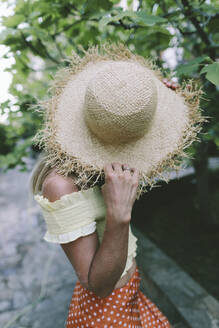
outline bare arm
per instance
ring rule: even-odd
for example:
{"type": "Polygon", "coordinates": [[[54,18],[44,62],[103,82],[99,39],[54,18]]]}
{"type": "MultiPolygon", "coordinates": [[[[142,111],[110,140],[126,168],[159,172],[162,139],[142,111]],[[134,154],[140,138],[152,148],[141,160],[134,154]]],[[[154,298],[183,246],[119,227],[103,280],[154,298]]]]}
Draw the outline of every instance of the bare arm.
{"type": "Polygon", "coordinates": [[[105,169],[105,177],[106,183],[103,188],[103,193],[107,207],[106,224],[102,243],[95,254],[90,267],[88,277],[88,281],[89,289],[91,290],[97,295],[101,297],[106,297],[112,292],[123,271],[126,264],[128,249],[129,225],[131,218],[131,213],[133,204],[136,197],[136,191],[138,184],[138,173],[136,169],[133,175],[131,175],[130,171],[122,171],[121,165],[114,163],[112,167],[114,167],[114,170],[111,169],[109,164],[105,169]]]}
{"type": "MultiPolygon", "coordinates": [[[[60,245],[62,248],[76,273],[77,276],[80,282],[84,287],[88,289],[88,274],[91,262],[97,249],[99,246],[99,242],[97,233],[96,231],[88,235],[80,237],[73,241],[66,243],[60,245]]],[[[47,198],[51,203],[59,199],[64,195],[74,192],[78,191],[77,187],[74,183],[73,179],[69,177],[64,177],[56,173],[53,173],[48,176],[44,180],[42,188],[43,196],[47,198]]],[[[71,218],[74,220],[74,217],[71,218]]]]}
{"type": "Polygon", "coordinates": [[[88,276],[88,283],[89,289],[93,291],[97,295],[101,297],[105,297],[109,295],[113,290],[123,271],[126,264],[128,247],[129,223],[125,223],[121,225],[111,223],[109,217],[107,217],[107,222],[106,223],[105,230],[102,242],[95,255],[91,263],[88,276]]]}

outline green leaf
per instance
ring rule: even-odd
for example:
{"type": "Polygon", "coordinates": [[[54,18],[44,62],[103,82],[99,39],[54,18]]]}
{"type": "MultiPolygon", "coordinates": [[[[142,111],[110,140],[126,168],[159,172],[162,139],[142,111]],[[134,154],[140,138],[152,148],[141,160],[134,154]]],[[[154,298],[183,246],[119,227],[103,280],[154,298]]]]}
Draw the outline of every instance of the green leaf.
{"type": "Polygon", "coordinates": [[[218,12],[219,8],[219,5],[217,3],[213,4],[211,4],[203,3],[201,6],[201,8],[199,4],[198,5],[198,9],[202,9],[203,12],[208,14],[209,15],[213,14],[211,15],[213,15],[218,12]]]}
{"type": "Polygon", "coordinates": [[[6,29],[4,29],[0,34],[0,44],[4,44],[6,38],[12,34],[14,34],[16,31],[14,29],[10,28],[6,29]]]}
{"type": "Polygon", "coordinates": [[[43,41],[47,41],[51,40],[51,36],[49,34],[45,29],[35,27],[31,26],[33,27],[28,27],[23,29],[24,34],[28,36],[30,35],[34,37],[36,37],[43,41]]]}
{"type": "Polygon", "coordinates": [[[148,26],[151,26],[158,23],[163,23],[167,21],[167,20],[158,16],[152,15],[148,15],[145,11],[141,11],[137,12],[132,10],[125,10],[127,11],[123,11],[118,14],[114,16],[105,16],[101,19],[99,23],[99,27],[102,28],[105,26],[110,22],[116,22],[126,17],[128,17],[132,19],[134,23],[140,23],[143,27],[144,25],[148,26]]]}
{"type": "Polygon", "coordinates": [[[196,57],[196,58],[190,61],[186,64],[182,64],[177,66],[176,70],[175,70],[177,74],[176,75],[178,76],[183,75],[187,75],[191,76],[198,68],[203,61],[211,59],[207,56],[203,55],[203,56],[196,57]]]}
{"type": "Polygon", "coordinates": [[[164,34],[170,37],[172,37],[172,36],[168,30],[158,25],[154,25],[156,26],[150,27],[147,29],[147,35],[151,35],[155,34],[160,33],[164,34]]]}
{"type": "Polygon", "coordinates": [[[85,12],[93,11],[97,11],[101,9],[99,8],[102,8],[106,10],[110,10],[113,5],[112,3],[107,0],[93,0],[91,1],[85,1],[85,5],[84,8],[85,12]]]}
{"type": "Polygon", "coordinates": [[[153,15],[149,15],[144,11],[137,11],[139,12],[135,12],[136,20],[136,22],[141,23],[142,23],[147,26],[151,26],[158,23],[165,23],[167,20],[164,18],[157,16],[153,15]]]}
{"type": "Polygon", "coordinates": [[[88,17],[88,21],[90,19],[101,19],[105,17],[111,17],[115,16],[119,13],[123,12],[123,9],[120,7],[114,7],[116,8],[112,8],[112,10],[103,12],[102,11],[98,12],[99,11],[93,12],[92,11],[88,17]]]}
{"type": "Polygon", "coordinates": [[[219,17],[217,16],[213,17],[212,17],[207,26],[208,29],[210,33],[214,33],[219,32],[219,17]]]}
{"type": "Polygon", "coordinates": [[[111,2],[115,5],[116,4],[120,3],[120,0],[108,0],[111,2]]]}
{"type": "Polygon", "coordinates": [[[217,44],[219,44],[219,32],[215,33],[212,35],[212,41],[217,44]]]}
{"type": "Polygon", "coordinates": [[[52,24],[52,16],[51,15],[47,15],[43,17],[43,20],[41,24],[40,23],[40,28],[46,28],[52,24]]]}
{"type": "Polygon", "coordinates": [[[207,79],[211,82],[217,86],[219,85],[219,62],[215,62],[215,63],[207,65],[204,66],[201,71],[200,74],[207,73],[206,76],[207,79]]]}
{"type": "Polygon", "coordinates": [[[8,18],[4,18],[3,22],[6,27],[10,28],[17,27],[21,22],[25,22],[25,16],[18,14],[17,15],[9,16],[8,18]]]}
{"type": "Polygon", "coordinates": [[[103,27],[107,25],[107,24],[113,20],[114,19],[110,16],[108,17],[103,17],[99,22],[99,28],[102,29],[103,29],[103,27]]]}
{"type": "Polygon", "coordinates": [[[6,30],[1,31],[3,32],[1,33],[0,34],[0,44],[4,44],[5,45],[10,46],[10,50],[17,48],[18,44],[20,46],[22,46],[21,34],[20,36],[18,29],[12,29],[10,28],[6,30]]]}
{"type": "Polygon", "coordinates": [[[120,19],[121,19],[125,16],[124,13],[125,12],[120,12],[122,13],[117,14],[119,15],[111,16],[112,15],[108,13],[107,16],[102,17],[102,18],[99,22],[99,28],[102,29],[109,23],[111,22],[115,22],[119,20],[120,19]]]}
{"type": "Polygon", "coordinates": [[[115,16],[113,18],[114,21],[117,21],[124,18],[125,17],[127,17],[134,18],[136,14],[135,13],[135,12],[131,10],[126,10],[128,11],[123,11],[118,14],[115,16]]]}

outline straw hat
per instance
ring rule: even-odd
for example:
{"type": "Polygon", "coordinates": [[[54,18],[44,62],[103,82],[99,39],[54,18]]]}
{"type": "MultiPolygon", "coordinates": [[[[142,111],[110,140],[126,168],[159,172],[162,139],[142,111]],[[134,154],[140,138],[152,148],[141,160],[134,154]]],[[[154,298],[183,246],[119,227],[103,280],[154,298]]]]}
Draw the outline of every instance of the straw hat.
{"type": "Polygon", "coordinates": [[[106,162],[116,162],[125,163],[130,167],[136,167],[140,172],[140,182],[137,194],[137,198],[150,187],[154,186],[158,178],[168,182],[168,178],[165,172],[169,169],[179,169],[183,156],[187,156],[184,150],[195,140],[204,120],[200,113],[199,100],[202,91],[193,80],[174,91],[166,86],[162,81],[164,77],[159,69],[151,59],[146,59],[131,52],[123,43],[113,44],[106,43],[99,46],[92,46],[86,51],[80,47],[85,55],[81,58],[73,51],[68,67],[60,70],[55,76],[50,99],[40,104],[45,111],[45,117],[43,129],[37,133],[34,139],[47,153],[47,164],[57,168],[58,172],[64,175],[74,172],[79,176],[77,182],[83,190],[90,180],[93,187],[104,174],[103,167],[106,162]]]}

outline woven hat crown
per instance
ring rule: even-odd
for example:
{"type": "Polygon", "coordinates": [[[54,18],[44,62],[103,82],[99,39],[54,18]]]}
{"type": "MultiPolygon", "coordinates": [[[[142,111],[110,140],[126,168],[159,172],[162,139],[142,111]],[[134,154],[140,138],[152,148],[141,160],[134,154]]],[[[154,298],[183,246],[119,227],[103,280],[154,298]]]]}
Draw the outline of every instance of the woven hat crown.
{"type": "Polygon", "coordinates": [[[157,90],[151,72],[145,70],[139,65],[135,63],[122,61],[111,62],[109,66],[98,72],[95,75],[88,83],[85,94],[84,109],[84,118],[86,123],[89,128],[97,137],[105,142],[113,144],[117,143],[133,141],[133,139],[139,139],[145,135],[149,129],[157,106],[157,90]]]}

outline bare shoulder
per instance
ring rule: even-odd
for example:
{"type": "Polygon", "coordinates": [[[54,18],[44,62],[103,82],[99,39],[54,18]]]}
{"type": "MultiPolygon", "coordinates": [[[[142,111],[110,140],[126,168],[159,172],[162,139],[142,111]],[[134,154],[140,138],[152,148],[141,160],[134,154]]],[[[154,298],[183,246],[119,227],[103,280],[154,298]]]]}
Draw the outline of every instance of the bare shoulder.
{"type": "Polygon", "coordinates": [[[42,185],[42,192],[43,196],[49,200],[51,202],[53,202],[61,198],[63,195],[78,191],[78,187],[75,185],[74,180],[70,177],[66,177],[59,174],[54,171],[48,175],[45,179],[42,185]]]}

